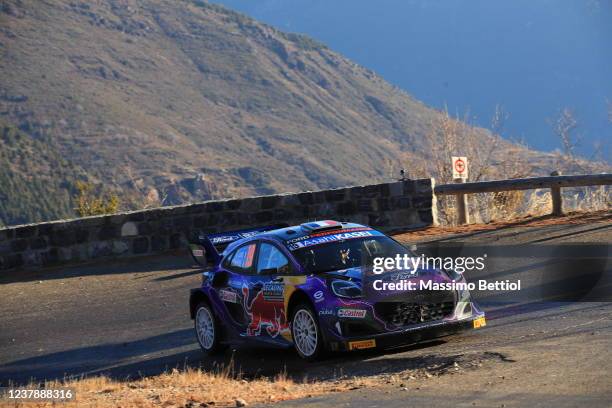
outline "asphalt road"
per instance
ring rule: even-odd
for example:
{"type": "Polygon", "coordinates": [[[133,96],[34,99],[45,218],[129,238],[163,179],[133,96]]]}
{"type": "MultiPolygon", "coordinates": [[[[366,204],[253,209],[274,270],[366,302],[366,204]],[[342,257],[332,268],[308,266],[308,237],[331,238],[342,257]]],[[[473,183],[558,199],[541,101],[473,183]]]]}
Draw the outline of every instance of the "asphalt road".
{"type": "MultiPolygon", "coordinates": [[[[434,364],[442,358],[446,363],[477,361],[493,373],[509,370],[529,370],[530,364],[543,363],[545,353],[553,349],[567,349],[566,358],[558,361],[559,368],[575,374],[591,387],[576,386],[568,401],[610,405],[611,395],[602,391],[602,381],[612,390],[610,348],[612,342],[610,290],[612,223],[609,218],[584,224],[507,227],[499,230],[469,233],[447,237],[425,237],[401,236],[400,241],[421,242],[418,249],[430,253],[473,254],[487,252],[487,269],[481,273],[469,275],[469,279],[496,279],[521,280],[522,288],[519,293],[475,293],[488,314],[488,324],[485,329],[424,344],[390,351],[346,354],[313,364],[304,363],[291,351],[260,349],[231,350],[214,360],[203,359],[199,353],[188,312],[188,289],[199,285],[199,273],[186,256],[169,256],[7,275],[0,278],[0,384],[23,383],[31,379],[60,378],[67,375],[89,375],[103,373],[120,378],[159,373],[167,368],[187,365],[209,367],[232,362],[247,375],[273,375],[283,370],[296,377],[328,379],[339,376],[388,375],[411,368],[434,364]],[[582,353],[589,364],[571,364],[582,353]],[[507,355],[514,355],[513,363],[507,362],[507,355]]],[[[330,404],[372,405],[375,401],[385,401],[384,406],[406,406],[405,397],[382,387],[380,392],[360,391],[301,401],[316,406],[330,404]]],[[[444,406],[444,400],[434,388],[411,400],[416,406],[440,399],[435,405],[444,406]]],[[[531,390],[523,385],[511,398],[502,392],[489,394],[493,398],[535,401],[532,392],[522,395],[520,390],[531,390]]],[[[457,389],[458,401],[470,405],[480,394],[472,388],[457,389]]],[[[559,392],[554,392],[554,379],[537,389],[538,395],[560,399],[559,392]]],[[[485,379],[477,370],[466,370],[466,378],[485,379]]],[[[545,365],[540,369],[551,370],[555,366],[545,365]]]]}

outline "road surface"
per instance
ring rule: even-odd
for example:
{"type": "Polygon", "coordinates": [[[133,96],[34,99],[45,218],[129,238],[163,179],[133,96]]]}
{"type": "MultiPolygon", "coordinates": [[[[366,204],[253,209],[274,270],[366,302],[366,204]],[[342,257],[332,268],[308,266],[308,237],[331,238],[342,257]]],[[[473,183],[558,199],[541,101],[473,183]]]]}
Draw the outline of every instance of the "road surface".
{"type": "Polygon", "coordinates": [[[188,313],[188,289],[199,285],[199,273],[186,256],[166,256],[42,271],[13,273],[0,277],[0,385],[75,375],[106,374],[120,378],[159,373],[168,368],[187,365],[208,367],[233,361],[246,375],[273,375],[283,370],[297,378],[305,375],[310,379],[332,379],[341,375],[381,377],[382,385],[374,391],[370,388],[285,404],[298,406],[305,403],[321,406],[332,404],[406,406],[406,392],[410,391],[410,403],[416,406],[443,406],[456,403],[509,406],[508,401],[548,402],[557,406],[590,404],[608,406],[612,403],[611,390],[612,305],[609,301],[610,247],[612,240],[612,222],[606,217],[584,224],[524,226],[509,226],[497,230],[465,233],[446,237],[405,235],[398,238],[405,242],[420,242],[418,250],[433,252],[456,251],[465,253],[488,252],[490,261],[486,270],[469,278],[522,280],[521,295],[476,293],[488,316],[488,324],[485,329],[424,344],[385,352],[367,352],[341,355],[313,364],[303,363],[293,352],[264,349],[230,350],[224,355],[212,360],[202,358],[197,347],[188,313]],[[567,297],[564,291],[575,288],[576,261],[563,258],[564,253],[574,254],[583,250],[586,254],[583,270],[597,268],[596,274],[590,273],[587,288],[579,287],[567,297]],[[423,369],[427,376],[404,379],[400,375],[410,369],[423,369]],[[584,296],[593,286],[597,296],[584,296]],[[572,302],[578,298],[590,301],[572,302]]]}

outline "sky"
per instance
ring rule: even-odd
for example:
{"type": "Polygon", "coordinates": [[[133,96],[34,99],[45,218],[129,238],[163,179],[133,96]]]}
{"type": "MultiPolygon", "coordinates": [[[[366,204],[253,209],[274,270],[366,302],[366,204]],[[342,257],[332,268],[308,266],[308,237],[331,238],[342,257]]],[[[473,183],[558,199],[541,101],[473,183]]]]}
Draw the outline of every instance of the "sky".
{"type": "Polygon", "coordinates": [[[601,142],[607,147],[599,156],[610,161],[612,149],[612,127],[608,115],[608,103],[612,103],[612,0],[303,0],[216,0],[221,4],[285,31],[303,33],[318,40],[358,63],[375,71],[384,78],[429,105],[462,117],[468,116],[477,125],[490,127],[496,106],[501,106],[508,116],[499,132],[505,137],[523,141],[533,148],[550,151],[561,146],[550,125],[564,107],[571,109],[578,123],[575,135],[580,139],[578,152],[589,159],[595,154],[594,143],[601,142]]]}

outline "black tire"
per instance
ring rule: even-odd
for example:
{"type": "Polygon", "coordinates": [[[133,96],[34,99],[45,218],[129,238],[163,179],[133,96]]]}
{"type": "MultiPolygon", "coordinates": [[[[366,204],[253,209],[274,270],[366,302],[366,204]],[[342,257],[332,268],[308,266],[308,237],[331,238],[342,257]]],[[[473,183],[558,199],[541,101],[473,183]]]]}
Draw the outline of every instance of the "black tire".
{"type": "Polygon", "coordinates": [[[196,337],[201,348],[205,355],[212,355],[221,351],[227,346],[220,344],[221,330],[220,325],[211,307],[205,302],[200,302],[196,307],[195,311],[194,326],[196,337]],[[212,327],[212,339],[208,338],[204,334],[200,335],[201,330],[198,326],[202,321],[202,319],[207,320],[211,318],[211,324],[208,328],[212,327]],[[199,317],[201,313],[203,317],[199,317]],[[203,315],[208,313],[208,316],[203,315]]]}
{"type": "Polygon", "coordinates": [[[318,320],[312,307],[307,303],[300,303],[293,309],[291,319],[291,329],[294,346],[299,356],[306,361],[315,361],[319,359],[323,356],[324,352],[323,340],[318,320]],[[316,333],[315,345],[310,347],[306,347],[300,344],[305,344],[299,338],[303,338],[306,333],[301,326],[305,321],[299,322],[296,326],[296,318],[303,319],[308,315],[314,326],[314,330],[307,334],[316,333]],[[298,333],[297,330],[301,330],[302,334],[298,333]]]}

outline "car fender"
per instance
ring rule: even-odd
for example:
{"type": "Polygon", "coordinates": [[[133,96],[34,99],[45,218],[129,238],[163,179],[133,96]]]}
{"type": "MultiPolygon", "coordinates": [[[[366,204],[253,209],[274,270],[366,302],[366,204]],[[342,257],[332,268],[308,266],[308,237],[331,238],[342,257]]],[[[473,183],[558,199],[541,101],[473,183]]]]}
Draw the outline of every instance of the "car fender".
{"type": "Polygon", "coordinates": [[[210,306],[212,306],[209,298],[207,293],[200,288],[194,288],[196,289],[191,289],[190,294],[189,302],[190,316],[192,320],[195,319],[195,314],[197,305],[203,301],[207,303],[210,306]]]}
{"type": "Polygon", "coordinates": [[[322,340],[325,348],[328,349],[329,345],[328,343],[330,339],[328,331],[331,329],[326,319],[322,319],[319,314],[324,306],[323,302],[316,302],[313,295],[318,292],[326,292],[326,288],[316,285],[313,287],[298,287],[292,292],[287,304],[287,313],[288,319],[291,319],[294,308],[302,301],[306,302],[311,306],[317,320],[322,337],[322,340]]]}

